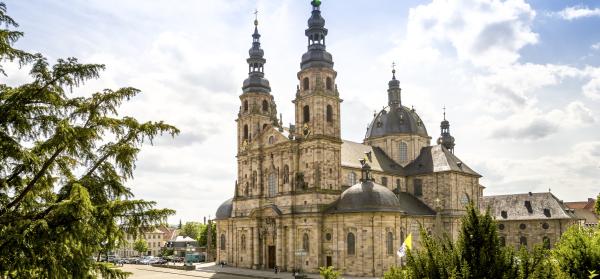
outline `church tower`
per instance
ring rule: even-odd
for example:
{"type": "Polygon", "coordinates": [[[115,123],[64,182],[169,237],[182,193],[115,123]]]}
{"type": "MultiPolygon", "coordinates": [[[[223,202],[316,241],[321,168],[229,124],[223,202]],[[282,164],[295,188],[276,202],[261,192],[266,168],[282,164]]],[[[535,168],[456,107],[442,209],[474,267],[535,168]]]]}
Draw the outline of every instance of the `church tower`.
{"type": "Polygon", "coordinates": [[[308,41],[307,52],[303,54],[300,65],[301,69],[297,75],[299,81],[295,101],[295,132],[300,141],[301,162],[299,170],[305,183],[303,188],[316,189],[339,190],[340,180],[341,148],[340,119],[340,105],[341,101],[335,81],[337,74],[333,67],[332,55],[326,49],[326,36],[328,31],[325,27],[325,21],[321,14],[320,6],[322,2],[314,0],[311,2],[312,10],[311,15],[308,21],[308,28],[304,31],[308,41]]]}
{"type": "Polygon", "coordinates": [[[252,35],[253,40],[252,46],[249,50],[249,57],[247,60],[249,71],[248,77],[244,82],[242,88],[243,92],[240,96],[241,105],[237,120],[238,130],[238,153],[243,152],[248,145],[270,124],[277,125],[277,114],[276,107],[273,96],[270,94],[271,90],[269,82],[264,76],[264,65],[266,61],[264,58],[264,52],[260,46],[260,35],[258,31],[258,20],[254,20],[255,29],[252,35]]]}
{"type": "Polygon", "coordinates": [[[443,146],[447,149],[453,153],[454,153],[455,140],[453,136],[451,136],[450,131],[450,126],[449,121],[445,119],[446,112],[445,114],[445,109],[444,107],[444,111],[443,116],[444,114],[443,120],[440,125],[441,130],[441,134],[437,141],[438,144],[443,146]]]}

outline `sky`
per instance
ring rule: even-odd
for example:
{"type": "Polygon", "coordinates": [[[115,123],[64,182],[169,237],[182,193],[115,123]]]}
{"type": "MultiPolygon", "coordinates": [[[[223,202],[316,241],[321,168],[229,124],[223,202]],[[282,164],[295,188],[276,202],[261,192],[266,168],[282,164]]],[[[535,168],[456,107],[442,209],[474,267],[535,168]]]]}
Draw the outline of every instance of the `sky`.
{"type": "MultiPolygon", "coordinates": [[[[363,0],[323,0],[321,8],[328,29],[327,48],[333,57],[338,75],[336,81],[342,99],[341,114],[342,135],[344,139],[361,142],[374,112],[387,104],[387,83],[391,77],[391,63],[396,62],[397,76],[401,82],[403,105],[414,107],[423,120],[434,143],[438,136],[444,105],[456,140],[455,155],[483,176],[479,182],[486,187],[484,195],[550,191],[565,201],[584,200],[600,193],[600,1],[492,0],[431,1],[363,0]]],[[[265,73],[284,123],[293,123],[293,103],[301,55],[307,50],[304,32],[311,8],[308,0],[238,0],[216,1],[180,0],[175,1],[141,0],[5,0],[9,14],[18,22],[25,35],[15,46],[33,52],[42,52],[50,61],[73,56],[85,63],[103,63],[107,68],[98,79],[72,91],[74,95],[88,95],[106,88],[135,87],[143,92],[122,107],[120,116],[132,116],[144,121],[163,120],[180,128],[181,134],[175,138],[163,137],[144,147],[139,155],[134,179],[128,182],[137,198],[158,201],[158,206],[178,210],[169,223],[203,220],[205,216],[213,217],[218,206],[233,195],[236,176],[236,122],[242,83],[247,76],[247,58],[253,30],[254,10],[258,10],[259,29],[266,60],[265,73]]],[[[10,64],[6,69],[9,77],[1,77],[0,82],[15,85],[28,81],[27,70],[10,64]]]]}

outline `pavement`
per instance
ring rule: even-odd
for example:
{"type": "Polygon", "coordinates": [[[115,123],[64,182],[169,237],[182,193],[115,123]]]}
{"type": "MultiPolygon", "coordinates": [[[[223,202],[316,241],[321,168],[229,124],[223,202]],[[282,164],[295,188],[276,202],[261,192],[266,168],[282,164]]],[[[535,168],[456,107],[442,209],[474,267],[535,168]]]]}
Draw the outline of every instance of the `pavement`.
{"type": "MultiPolygon", "coordinates": [[[[293,274],[290,272],[280,272],[277,274],[270,270],[256,270],[226,266],[222,268],[214,263],[205,263],[195,264],[197,270],[187,271],[164,268],[155,267],[144,265],[133,265],[127,264],[120,269],[133,273],[133,275],[128,278],[132,279],[149,279],[170,278],[177,279],[204,278],[227,279],[261,278],[285,278],[289,279],[293,278],[293,274]]],[[[376,278],[364,277],[355,277],[341,276],[345,279],[374,279],[376,278]]],[[[320,278],[319,274],[306,274],[308,278],[315,279],[320,278]]]]}
{"type": "MultiPolygon", "coordinates": [[[[221,267],[213,262],[211,263],[206,263],[196,264],[196,271],[209,272],[214,272],[218,274],[226,274],[240,276],[245,276],[249,278],[286,278],[288,279],[293,278],[293,274],[290,272],[280,272],[276,274],[271,270],[258,270],[242,268],[238,268],[229,266],[221,267]]],[[[362,277],[342,276],[342,278],[347,279],[377,279],[374,277],[362,277]]],[[[316,279],[320,279],[319,274],[306,274],[307,278],[316,279]]]]}

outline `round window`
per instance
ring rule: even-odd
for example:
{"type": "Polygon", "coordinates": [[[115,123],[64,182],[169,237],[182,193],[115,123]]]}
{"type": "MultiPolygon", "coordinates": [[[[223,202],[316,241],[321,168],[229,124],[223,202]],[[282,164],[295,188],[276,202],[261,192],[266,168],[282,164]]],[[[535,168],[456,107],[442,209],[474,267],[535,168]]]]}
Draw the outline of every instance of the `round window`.
{"type": "Polygon", "coordinates": [[[327,241],[331,241],[332,237],[330,233],[326,233],[326,236],[325,237],[327,241]]]}
{"type": "Polygon", "coordinates": [[[542,226],[543,229],[548,229],[549,228],[549,224],[547,223],[543,223],[542,226]]]}
{"type": "Polygon", "coordinates": [[[522,223],[522,224],[519,225],[519,228],[522,230],[526,229],[526,225],[522,223]]]}
{"type": "Polygon", "coordinates": [[[504,224],[499,224],[498,227],[500,230],[504,230],[505,226],[504,224]]]}

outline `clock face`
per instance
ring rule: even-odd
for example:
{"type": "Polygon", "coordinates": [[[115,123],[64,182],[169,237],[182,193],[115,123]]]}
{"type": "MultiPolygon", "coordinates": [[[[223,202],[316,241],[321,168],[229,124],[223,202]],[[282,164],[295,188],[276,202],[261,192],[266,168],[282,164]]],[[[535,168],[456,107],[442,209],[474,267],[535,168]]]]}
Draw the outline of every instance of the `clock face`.
{"type": "Polygon", "coordinates": [[[467,194],[466,193],[462,193],[464,194],[461,197],[460,202],[464,205],[465,205],[469,202],[469,198],[467,194]]]}

